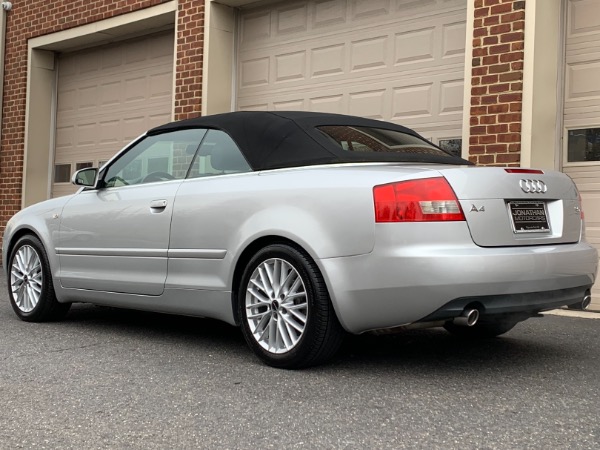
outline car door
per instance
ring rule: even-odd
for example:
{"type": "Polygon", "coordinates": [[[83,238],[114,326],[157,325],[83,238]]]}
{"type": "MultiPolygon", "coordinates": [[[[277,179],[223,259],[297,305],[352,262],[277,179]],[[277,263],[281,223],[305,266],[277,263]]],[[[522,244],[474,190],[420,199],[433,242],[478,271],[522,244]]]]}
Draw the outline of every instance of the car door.
{"type": "Polygon", "coordinates": [[[172,214],[175,196],[182,181],[186,176],[195,153],[206,131],[201,129],[188,129],[143,137],[112,161],[100,173],[97,188],[84,190],[71,198],[62,211],[57,252],[59,256],[61,285],[65,288],[159,296],[163,291],[167,274],[167,255],[172,214]]]}

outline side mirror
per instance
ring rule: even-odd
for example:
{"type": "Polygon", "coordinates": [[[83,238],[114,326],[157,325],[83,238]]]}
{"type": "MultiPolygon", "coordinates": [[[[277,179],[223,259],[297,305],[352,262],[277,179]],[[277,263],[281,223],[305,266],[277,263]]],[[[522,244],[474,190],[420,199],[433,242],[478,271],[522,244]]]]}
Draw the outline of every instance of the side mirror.
{"type": "Polygon", "coordinates": [[[72,178],[71,183],[77,186],[92,187],[96,186],[95,185],[98,172],[98,168],[85,168],[75,172],[72,178]]]}

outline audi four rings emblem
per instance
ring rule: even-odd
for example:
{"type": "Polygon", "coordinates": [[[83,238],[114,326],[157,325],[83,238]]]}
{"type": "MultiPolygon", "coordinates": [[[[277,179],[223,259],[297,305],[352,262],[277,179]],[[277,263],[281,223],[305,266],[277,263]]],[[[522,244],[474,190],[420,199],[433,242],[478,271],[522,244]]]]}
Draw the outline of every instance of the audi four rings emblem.
{"type": "Polygon", "coordinates": [[[546,184],[542,180],[521,179],[518,184],[525,193],[546,193],[548,188],[546,184]]]}

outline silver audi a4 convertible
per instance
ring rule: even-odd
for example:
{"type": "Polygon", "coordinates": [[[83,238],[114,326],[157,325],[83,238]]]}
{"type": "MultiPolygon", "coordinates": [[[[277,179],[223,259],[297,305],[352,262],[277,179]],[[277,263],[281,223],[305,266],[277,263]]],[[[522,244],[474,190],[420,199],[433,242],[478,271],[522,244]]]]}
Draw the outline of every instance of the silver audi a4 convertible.
{"type": "Polygon", "coordinates": [[[395,124],[343,115],[302,112],[236,112],[171,123],[147,131],[100,168],[80,169],[72,179],[81,189],[74,195],[49,200],[21,210],[8,222],[3,239],[3,265],[7,273],[10,300],[16,314],[25,321],[55,320],[64,317],[73,301],[218,319],[241,327],[245,339],[258,357],[271,366],[298,369],[324,362],[336,352],[345,334],[438,326],[465,338],[496,337],[543,310],[588,303],[597,270],[598,252],[585,241],[581,201],[572,179],[559,172],[519,168],[477,167],[438,148],[413,131],[395,124]]]}

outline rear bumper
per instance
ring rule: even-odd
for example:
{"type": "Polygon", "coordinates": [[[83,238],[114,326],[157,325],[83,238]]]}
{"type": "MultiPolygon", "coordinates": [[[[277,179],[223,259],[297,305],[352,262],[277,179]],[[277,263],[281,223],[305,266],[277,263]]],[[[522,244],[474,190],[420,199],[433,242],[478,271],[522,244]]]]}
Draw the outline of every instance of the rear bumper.
{"type": "Polygon", "coordinates": [[[390,328],[424,320],[438,320],[452,317],[452,311],[476,301],[484,306],[483,314],[536,312],[578,302],[595,281],[598,259],[596,250],[585,242],[573,244],[513,247],[482,248],[474,245],[464,223],[446,224],[441,229],[438,224],[419,224],[415,227],[405,227],[401,235],[391,227],[380,227],[376,244],[372,254],[319,260],[338,318],[347,332],[358,333],[375,329],[390,328]],[[433,314],[445,309],[444,313],[437,316],[433,314]]]}

